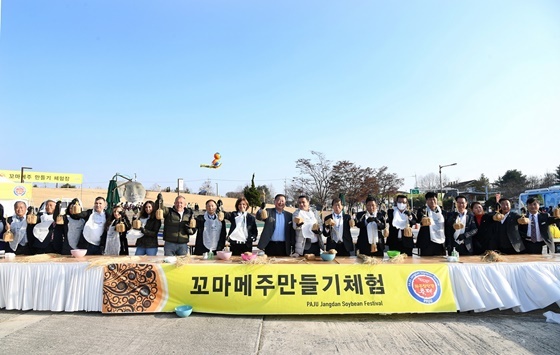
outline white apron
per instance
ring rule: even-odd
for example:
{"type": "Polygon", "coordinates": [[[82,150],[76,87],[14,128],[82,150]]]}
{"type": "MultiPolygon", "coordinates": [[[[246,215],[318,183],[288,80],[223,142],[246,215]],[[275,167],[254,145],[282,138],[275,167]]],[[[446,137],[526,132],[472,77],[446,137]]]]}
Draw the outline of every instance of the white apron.
{"type": "Polygon", "coordinates": [[[88,220],[85,224],[83,231],[84,238],[91,244],[99,246],[101,237],[106,218],[104,213],[98,214],[95,212],[91,214],[88,220]]]}
{"type": "Polygon", "coordinates": [[[444,244],[445,242],[444,224],[445,220],[438,206],[435,212],[431,211],[431,209],[426,205],[427,216],[431,218],[434,223],[429,226],[430,232],[430,238],[432,242],[439,244],[444,244]]]}
{"type": "Polygon", "coordinates": [[[235,217],[235,220],[236,226],[234,230],[230,235],[229,238],[232,240],[237,241],[243,243],[245,243],[248,237],[248,233],[246,221],[246,215],[245,213],[241,213],[235,217]]]}
{"type": "Polygon", "coordinates": [[[203,234],[203,243],[205,247],[209,250],[215,251],[217,250],[217,246],[220,236],[222,225],[218,219],[216,215],[213,216],[217,218],[211,219],[206,211],[205,212],[204,217],[205,220],[203,234]]]}
{"type": "Polygon", "coordinates": [[[397,209],[395,209],[393,213],[393,217],[392,224],[398,231],[398,239],[402,239],[403,234],[402,233],[403,230],[409,225],[409,221],[408,216],[403,212],[405,211],[402,212],[397,209]]]}
{"type": "Polygon", "coordinates": [[[77,249],[79,240],[81,235],[84,228],[85,223],[84,219],[80,219],[76,220],[68,216],[68,228],[67,237],[68,243],[71,249],[77,249]]]}
{"type": "Polygon", "coordinates": [[[35,237],[36,238],[42,243],[45,239],[49,233],[49,227],[53,224],[54,220],[53,215],[44,214],[40,216],[41,222],[35,225],[33,229],[33,233],[35,237]]]}
{"type": "MultiPolygon", "coordinates": [[[[371,223],[367,223],[366,228],[368,239],[369,244],[377,244],[378,242],[379,237],[377,223],[375,222],[369,222],[371,223]]],[[[377,213],[378,212],[374,212],[374,213],[370,215],[367,211],[364,218],[366,219],[366,220],[371,217],[376,217],[377,213]]]]}
{"type": "Polygon", "coordinates": [[[109,227],[107,234],[107,238],[104,253],[104,255],[114,255],[118,256],[120,252],[120,234],[115,230],[115,226],[113,225],[109,227]]]}
{"type": "Polygon", "coordinates": [[[14,240],[9,243],[11,249],[15,252],[18,246],[20,245],[24,246],[28,242],[26,232],[27,226],[27,222],[25,216],[21,222],[17,220],[17,219],[14,215],[12,218],[12,223],[10,224],[10,228],[14,236],[14,240]]]}

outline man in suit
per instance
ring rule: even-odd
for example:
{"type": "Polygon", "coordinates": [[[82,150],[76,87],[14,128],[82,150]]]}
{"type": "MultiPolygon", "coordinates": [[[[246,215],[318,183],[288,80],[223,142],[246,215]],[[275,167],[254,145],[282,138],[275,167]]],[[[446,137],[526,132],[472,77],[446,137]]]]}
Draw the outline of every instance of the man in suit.
{"type": "Polygon", "coordinates": [[[357,221],[356,225],[359,229],[359,234],[357,238],[356,248],[360,254],[371,256],[383,256],[385,244],[383,234],[386,224],[386,216],[385,212],[378,209],[377,203],[374,197],[368,196],[366,199],[366,211],[359,212],[356,216],[357,221]]]}
{"type": "Polygon", "coordinates": [[[490,248],[493,250],[497,250],[504,254],[519,254],[525,251],[525,247],[519,232],[518,223],[519,215],[511,210],[511,202],[506,198],[501,198],[499,201],[501,214],[505,217],[500,221],[494,221],[494,226],[495,226],[493,238],[490,242],[490,248]]]}
{"type": "Polygon", "coordinates": [[[257,219],[265,222],[261,236],[258,243],[258,248],[265,251],[268,256],[287,256],[291,255],[294,242],[294,230],[291,225],[292,223],[292,213],[288,212],[284,210],[286,201],[285,195],[279,194],[275,196],[274,202],[275,208],[270,208],[266,209],[264,202],[256,214],[257,219]]]}
{"type": "Polygon", "coordinates": [[[332,207],[333,213],[325,217],[325,221],[323,225],[323,235],[327,237],[327,250],[334,249],[337,251],[337,255],[344,256],[350,256],[354,254],[354,246],[350,228],[350,224],[351,216],[343,213],[342,203],[340,198],[334,198],[332,201],[332,207]]]}
{"type": "Polygon", "coordinates": [[[451,212],[447,214],[445,224],[445,232],[447,249],[450,255],[453,248],[461,255],[471,255],[473,252],[473,235],[477,234],[478,230],[476,224],[475,219],[473,214],[467,211],[467,200],[465,196],[459,194],[455,199],[457,211],[451,212]]]}
{"type": "Polygon", "coordinates": [[[541,212],[539,202],[534,196],[527,199],[527,204],[529,224],[523,225],[519,225],[519,232],[522,237],[526,249],[526,253],[531,254],[542,254],[542,249],[545,244],[549,245],[549,249],[554,250],[552,240],[549,234],[549,225],[553,224],[558,221],[547,213],[541,212]]]}
{"type": "Polygon", "coordinates": [[[427,205],[417,210],[417,217],[420,222],[423,217],[429,217],[432,225],[421,226],[418,233],[417,242],[417,247],[421,256],[431,256],[444,255],[445,249],[445,218],[443,214],[443,210],[437,205],[437,195],[433,192],[429,192],[425,194],[426,204],[427,205]]]}

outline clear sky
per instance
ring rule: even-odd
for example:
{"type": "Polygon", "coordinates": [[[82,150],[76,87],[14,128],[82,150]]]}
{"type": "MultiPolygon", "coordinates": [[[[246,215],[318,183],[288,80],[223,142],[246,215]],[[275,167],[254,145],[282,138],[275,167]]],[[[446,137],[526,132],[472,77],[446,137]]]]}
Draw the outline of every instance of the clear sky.
{"type": "Polygon", "coordinates": [[[2,0],[0,43],[0,117],[2,153],[0,169],[17,170],[26,165],[36,171],[82,173],[85,187],[105,187],[116,172],[135,177],[146,186],[175,186],[178,177],[195,193],[208,177],[222,195],[248,184],[254,172],[256,185],[273,185],[276,193],[283,192],[284,182],[298,174],[294,164],[298,158],[312,158],[311,150],[322,152],[331,161],[349,160],[362,167],[384,167],[406,179],[403,189],[414,187],[414,175],[438,174],[438,165],[458,163],[442,170],[450,180],[474,180],[484,173],[492,182],[509,169],[517,169],[528,175],[543,175],[559,166],[560,76],[560,2],[555,0],[457,1],[341,1],[317,0],[248,1],[40,0],[2,0]],[[222,153],[221,169],[200,169],[200,163],[210,164],[216,151],[222,153]]]}

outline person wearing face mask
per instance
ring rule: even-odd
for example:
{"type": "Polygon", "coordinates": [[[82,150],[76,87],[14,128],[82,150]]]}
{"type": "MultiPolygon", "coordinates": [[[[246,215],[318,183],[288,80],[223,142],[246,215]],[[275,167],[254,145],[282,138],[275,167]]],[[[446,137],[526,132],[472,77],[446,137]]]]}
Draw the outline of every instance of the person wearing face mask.
{"type": "Polygon", "coordinates": [[[377,201],[371,196],[366,197],[366,211],[360,212],[355,216],[357,221],[356,225],[359,229],[359,234],[357,238],[356,248],[360,253],[369,256],[383,256],[385,245],[383,234],[386,224],[386,217],[385,212],[378,209],[377,201]],[[375,247],[371,248],[374,243],[375,247]]]}
{"type": "Polygon", "coordinates": [[[447,214],[445,222],[445,230],[446,244],[449,255],[451,255],[453,248],[461,255],[471,255],[473,252],[473,236],[477,234],[478,228],[473,214],[467,211],[467,200],[465,196],[459,194],[455,199],[457,210],[447,214]]]}
{"type": "Polygon", "coordinates": [[[206,202],[206,209],[205,213],[196,217],[196,239],[194,251],[194,255],[202,255],[206,252],[212,251],[214,253],[219,250],[221,251],[225,247],[226,235],[226,227],[225,220],[220,220],[217,213],[218,209],[217,202],[211,199],[206,202]]]}
{"type": "Polygon", "coordinates": [[[493,236],[490,241],[490,250],[497,250],[504,254],[519,254],[525,252],[525,247],[519,231],[518,220],[521,216],[511,210],[511,202],[506,198],[502,198],[499,200],[500,212],[503,216],[502,220],[493,222],[494,226],[494,231],[493,236]]]}
{"type": "Polygon", "coordinates": [[[445,218],[442,209],[437,203],[437,195],[433,192],[429,192],[425,194],[426,204],[427,205],[417,210],[417,217],[420,222],[423,217],[428,217],[430,221],[430,225],[421,225],[418,233],[417,242],[418,251],[420,256],[428,256],[445,255],[445,218]]]}
{"type": "Polygon", "coordinates": [[[412,212],[408,210],[408,203],[406,195],[398,195],[396,199],[397,200],[396,209],[389,209],[387,214],[388,216],[387,223],[389,223],[389,236],[387,239],[387,244],[390,250],[399,251],[406,254],[411,257],[414,246],[414,240],[412,236],[408,237],[403,234],[405,227],[413,227],[417,222],[416,216],[412,212]]]}
{"type": "MultiPolygon", "coordinates": [[[[258,231],[255,217],[247,212],[249,204],[245,196],[237,199],[235,204],[236,212],[224,212],[224,219],[230,221],[230,228],[228,236],[232,255],[240,255],[246,252],[252,252],[253,242],[257,239],[258,231]]],[[[220,200],[217,202],[220,204],[220,200]]]]}

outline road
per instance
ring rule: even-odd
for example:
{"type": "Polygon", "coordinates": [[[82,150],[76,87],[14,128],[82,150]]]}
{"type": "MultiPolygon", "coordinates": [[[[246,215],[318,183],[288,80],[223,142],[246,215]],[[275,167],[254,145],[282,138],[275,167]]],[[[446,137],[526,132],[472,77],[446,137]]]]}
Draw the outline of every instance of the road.
{"type": "Polygon", "coordinates": [[[510,310],[478,313],[413,314],[399,315],[336,315],[314,316],[226,316],[195,313],[187,318],[179,318],[171,314],[106,315],[85,312],[63,313],[0,310],[0,343],[5,354],[226,354],[370,354],[375,353],[408,354],[432,353],[451,354],[558,354],[560,347],[560,324],[546,323],[543,314],[548,309],[560,314],[559,306],[553,305],[544,310],[516,314],[510,310]]]}

